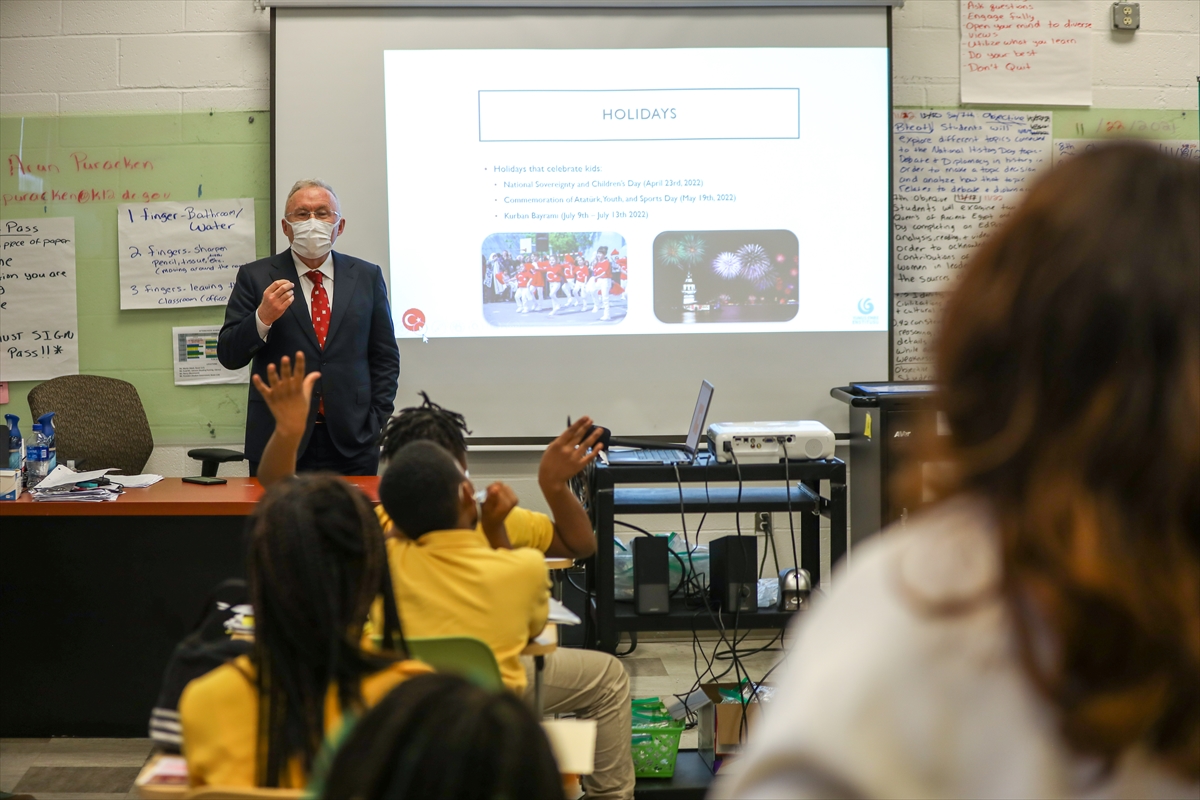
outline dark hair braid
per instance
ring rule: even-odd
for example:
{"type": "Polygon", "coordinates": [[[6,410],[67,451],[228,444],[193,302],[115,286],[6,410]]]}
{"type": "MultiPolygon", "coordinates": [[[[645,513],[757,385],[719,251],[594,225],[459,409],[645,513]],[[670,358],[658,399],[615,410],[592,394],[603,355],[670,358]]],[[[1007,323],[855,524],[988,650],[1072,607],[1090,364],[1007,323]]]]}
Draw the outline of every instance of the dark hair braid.
{"type": "Polygon", "coordinates": [[[418,406],[403,408],[387,422],[381,437],[381,442],[384,459],[390,459],[405,445],[417,440],[428,440],[444,446],[459,462],[465,462],[467,450],[466,435],[471,434],[462,414],[447,409],[431,401],[425,391],[420,391],[423,403],[418,406]]]}

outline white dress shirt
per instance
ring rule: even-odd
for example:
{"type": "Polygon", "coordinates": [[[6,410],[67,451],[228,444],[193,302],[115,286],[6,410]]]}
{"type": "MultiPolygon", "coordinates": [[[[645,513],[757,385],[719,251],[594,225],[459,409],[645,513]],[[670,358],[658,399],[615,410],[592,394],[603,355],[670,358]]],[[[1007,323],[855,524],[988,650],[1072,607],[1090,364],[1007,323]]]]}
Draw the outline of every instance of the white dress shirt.
{"type": "MultiPolygon", "coordinates": [[[[303,294],[304,306],[309,312],[311,319],[311,297],[314,283],[309,274],[309,267],[303,263],[293,251],[292,255],[299,278],[299,289],[303,294]]],[[[332,254],[330,253],[315,271],[321,272],[324,277],[323,282],[331,310],[333,306],[334,280],[334,269],[332,261],[332,254]]],[[[271,326],[264,323],[255,311],[256,327],[261,340],[266,341],[271,326]]]]}

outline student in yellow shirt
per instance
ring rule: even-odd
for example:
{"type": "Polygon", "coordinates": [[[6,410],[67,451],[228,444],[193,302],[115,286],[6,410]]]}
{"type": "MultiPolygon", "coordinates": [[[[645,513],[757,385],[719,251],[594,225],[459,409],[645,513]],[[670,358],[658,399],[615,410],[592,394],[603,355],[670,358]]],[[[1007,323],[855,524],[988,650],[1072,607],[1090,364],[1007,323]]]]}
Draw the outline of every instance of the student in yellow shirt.
{"type": "MultiPolygon", "coordinates": [[[[413,636],[474,636],[492,645],[507,686],[532,701],[533,658],[515,656],[527,644],[515,635],[520,626],[500,617],[498,607],[528,602],[526,588],[489,579],[481,565],[492,563],[531,570],[538,565],[539,592],[547,592],[543,554],[584,557],[595,551],[595,540],[588,517],[566,483],[596,457],[597,434],[585,436],[593,423],[584,416],[549,445],[539,466],[539,483],[555,518],[518,508],[512,489],[498,482],[489,487],[487,500],[478,509],[470,493],[473,532],[460,527],[449,538],[461,544],[471,568],[439,570],[435,580],[413,579],[397,547],[408,548],[402,536],[389,537],[389,562],[406,632],[413,636]],[[415,614],[409,603],[424,610],[415,614]]],[[[544,658],[543,695],[545,713],[569,713],[597,721],[595,772],[582,780],[589,798],[632,798],[635,778],[630,748],[631,716],[628,676],[617,659],[603,652],[561,647],[544,658]]],[[[310,408],[312,385],[320,373],[305,374],[303,354],[297,353],[294,371],[285,357],[277,370],[271,365],[266,384],[255,375],[255,385],[275,416],[276,427],[259,463],[258,478],[266,485],[294,472],[296,455],[310,408]]],[[[468,487],[464,418],[425,399],[421,406],[404,409],[388,422],[383,439],[383,455],[390,467],[401,449],[418,441],[434,441],[451,453],[468,487]]],[[[376,509],[386,534],[393,528],[387,501],[376,509]]],[[[446,558],[432,559],[433,563],[449,564],[459,548],[434,545],[432,551],[448,551],[446,558]]],[[[543,611],[540,621],[525,637],[538,634],[546,618],[543,611]]],[[[412,502],[422,507],[426,500],[418,493],[412,502]]]]}
{"type": "Polygon", "coordinates": [[[407,677],[431,671],[426,665],[404,658],[400,629],[388,574],[384,538],[369,503],[359,490],[334,476],[315,474],[293,478],[272,489],[256,511],[252,521],[248,560],[249,586],[255,618],[255,647],[251,656],[236,659],[187,684],[179,703],[184,749],[191,785],[304,787],[323,739],[339,728],[346,713],[361,714],[407,677]],[[385,647],[399,640],[401,651],[367,652],[359,646],[370,605],[381,592],[384,598],[385,647]]]}

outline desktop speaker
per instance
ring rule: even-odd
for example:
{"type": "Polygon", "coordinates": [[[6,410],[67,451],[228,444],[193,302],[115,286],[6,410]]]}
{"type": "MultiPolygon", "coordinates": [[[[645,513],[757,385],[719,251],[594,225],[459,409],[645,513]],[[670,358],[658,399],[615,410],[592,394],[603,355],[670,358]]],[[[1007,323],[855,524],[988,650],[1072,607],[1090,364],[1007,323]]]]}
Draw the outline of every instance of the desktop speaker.
{"type": "Polygon", "coordinates": [[[718,603],[725,612],[757,612],[757,543],[754,536],[740,536],[734,535],[714,539],[710,544],[710,560],[713,592],[718,603]]]}
{"type": "Polygon", "coordinates": [[[638,536],[632,540],[633,579],[635,612],[640,615],[665,614],[669,613],[669,565],[668,538],[660,536],[638,536]]]}

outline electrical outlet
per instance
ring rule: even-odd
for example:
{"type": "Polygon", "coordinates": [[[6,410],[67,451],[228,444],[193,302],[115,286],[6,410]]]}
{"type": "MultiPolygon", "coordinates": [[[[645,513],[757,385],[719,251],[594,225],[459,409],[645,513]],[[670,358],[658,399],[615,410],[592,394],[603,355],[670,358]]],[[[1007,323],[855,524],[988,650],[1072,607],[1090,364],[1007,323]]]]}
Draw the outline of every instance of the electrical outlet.
{"type": "Polygon", "coordinates": [[[1114,2],[1112,6],[1113,28],[1120,30],[1137,30],[1140,26],[1140,4],[1135,2],[1114,2]]]}
{"type": "Polygon", "coordinates": [[[770,536],[772,532],[772,518],[770,512],[756,512],[756,532],[765,536],[770,536]]]}

